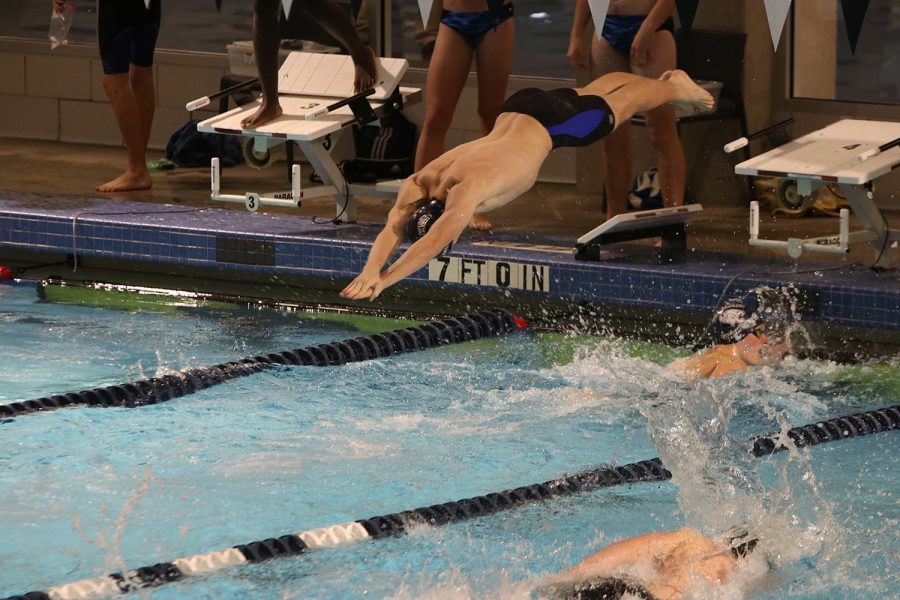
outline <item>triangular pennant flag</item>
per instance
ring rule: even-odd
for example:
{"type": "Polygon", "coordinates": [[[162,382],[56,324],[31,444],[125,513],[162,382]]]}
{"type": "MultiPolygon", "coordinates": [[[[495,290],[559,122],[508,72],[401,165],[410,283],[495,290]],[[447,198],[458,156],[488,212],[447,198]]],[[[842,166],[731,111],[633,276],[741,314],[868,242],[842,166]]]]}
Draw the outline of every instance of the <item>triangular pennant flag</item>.
{"type": "Polygon", "coordinates": [[[765,0],[765,8],[768,20],[770,32],[772,37],[774,47],[777,52],[779,42],[790,8],[791,0],[765,0]]]}
{"type": "Polygon", "coordinates": [[[865,14],[870,0],[841,0],[842,8],[847,31],[848,38],[851,49],[851,53],[855,53],[856,48],[865,14]]]}
{"type": "Polygon", "coordinates": [[[282,4],[285,16],[286,19],[290,17],[291,8],[292,6],[293,0],[282,0],[282,4]]]}
{"type": "Polygon", "coordinates": [[[431,0],[418,0],[418,4],[423,25],[429,22],[430,15],[434,2],[431,0]]]}
{"type": "Polygon", "coordinates": [[[676,0],[676,4],[681,28],[686,31],[690,30],[699,5],[699,0],[676,0]]]}
{"type": "Polygon", "coordinates": [[[588,0],[597,36],[599,37],[603,29],[610,2],[610,0],[588,0]]]}

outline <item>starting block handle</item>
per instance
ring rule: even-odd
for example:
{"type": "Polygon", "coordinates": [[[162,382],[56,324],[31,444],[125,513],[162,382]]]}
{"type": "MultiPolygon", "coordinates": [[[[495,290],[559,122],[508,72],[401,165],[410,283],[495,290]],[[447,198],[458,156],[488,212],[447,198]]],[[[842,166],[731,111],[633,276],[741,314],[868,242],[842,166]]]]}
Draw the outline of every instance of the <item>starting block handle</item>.
{"type": "Polygon", "coordinates": [[[744,147],[749,144],[749,139],[746,137],[741,137],[728,143],[723,147],[724,153],[729,154],[744,147]]]}
{"type": "Polygon", "coordinates": [[[324,107],[316,110],[305,115],[305,120],[313,120],[322,115],[326,114],[344,106],[349,105],[358,123],[362,125],[378,119],[369,103],[365,98],[374,94],[376,90],[373,87],[368,89],[324,107]]]}
{"type": "Polygon", "coordinates": [[[748,145],[750,141],[764,136],[772,134],[794,122],[794,118],[790,118],[756,132],[732,141],[725,145],[723,149],[726,154],[731,153],[748,145]]]}
{"type": "Polygon", "coordinates": [[[198,109],[206,106],[210,104],[212,100],[216,99],[259,83],[259,78],[255,78],[232,86],[209,95],[194,100],[187,103],[185,107],[187,111],[191,112],[198,109]]]}
{"type": "Polygon", "coordinates": [[[888,150],[893,147],[900,146],[900,138],[897,138],[878,147],[869,150],[862,153],[857,157],[859,162],[863,162],[888,150]]]}

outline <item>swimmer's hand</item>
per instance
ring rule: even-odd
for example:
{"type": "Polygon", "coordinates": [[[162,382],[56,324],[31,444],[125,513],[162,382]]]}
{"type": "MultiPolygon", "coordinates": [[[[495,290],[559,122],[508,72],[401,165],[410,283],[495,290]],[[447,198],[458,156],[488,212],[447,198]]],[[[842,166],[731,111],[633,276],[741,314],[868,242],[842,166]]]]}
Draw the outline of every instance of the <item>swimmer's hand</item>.
{"type": "Polygon", "coordinates": [[[380,295],[385,286],[380,274],[376,273],[374,274],[364,271],[340,292],[341,297],[354,300],[359,300],[368,299],[372,301],[380,295]]]}

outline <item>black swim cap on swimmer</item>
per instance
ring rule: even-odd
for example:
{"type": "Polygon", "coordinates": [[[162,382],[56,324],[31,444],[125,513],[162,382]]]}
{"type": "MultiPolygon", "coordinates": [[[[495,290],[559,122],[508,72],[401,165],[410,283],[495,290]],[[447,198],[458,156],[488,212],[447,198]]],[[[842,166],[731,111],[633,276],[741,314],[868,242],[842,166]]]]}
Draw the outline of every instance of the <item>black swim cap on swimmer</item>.
{"type": "Polygon", "coordinates": [[[702,340],[694,349],[698,349],[708,344],[725,344],[736,343],[765,325],[767,333],[771,335],[785,327],[787,323],[794,320],[795,315],[810,309],[808,299],[803,298],[799,290],[791,286],[759,286],[753,288],[742,297],[732,299],[724,303],[715,313],[702,340]]]}
{"type": "Polygon", "coordinates": [[[752,292],[739,299],[733,299],[727,302],[717,310],[712,320],[709,333],[714,344],[725,344],[736,343],[757,329],[762,323],[758,310],[759,302],[757,294],[752,292]]]}
{"type": "MultiPolygon", "coordinates": [[[[407,224],[405,232],[408,242],[414,242],[424,236],[443,213],[444,209],[444,203],[438,200],[431,200],[415,211],[407,224]]],[[[448,254],[452,250],[453,242],[450,242],[440,251],[439,256],[448,254]]]]}

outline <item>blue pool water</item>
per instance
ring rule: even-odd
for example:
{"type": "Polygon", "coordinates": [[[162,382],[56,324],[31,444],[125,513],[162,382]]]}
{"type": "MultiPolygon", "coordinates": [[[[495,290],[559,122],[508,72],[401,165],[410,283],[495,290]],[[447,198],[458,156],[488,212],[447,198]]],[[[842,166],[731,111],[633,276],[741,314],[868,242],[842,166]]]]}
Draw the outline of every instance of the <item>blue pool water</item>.
{"type": "MultiPolygon", "coordinates": [[[[894,598],[900,595],[900,495],[900,467],[895,463],[900,433],[893,432],[752,460],[740,443],[753,435],[897,403],[900,390],[900,362],[852,366],[796,360],[724,380],[687,383],[674,380],[661,365],[678,353],[647,344],[546,334],[517,335],[339,367],[280,369],[253,375],[160,405],[131,409],[74,408],[23,416],[0,424],[0,597],[313,528],[504,490],[607,464],[624,464],[659,456],[673,473],[673,481],[612,488],[542,503],[439,528],[421,527],[408,535],[230,569],[141,592],[141,598],[535,598],[542,581],[616,539],[687,524],[712,534],[741,521],[766,540],[766,555],[776,567],[764,580],[741,580],[704,598],[894,598]]],[[[0,286],[0,404],[117,383],[180,369],[362,335],[356,323],[305,314],[210,305],[131,311],[42,302],[30,286],[0,286]]],[[[382,330],[399,327],[385,320],[382,330]]]]}

